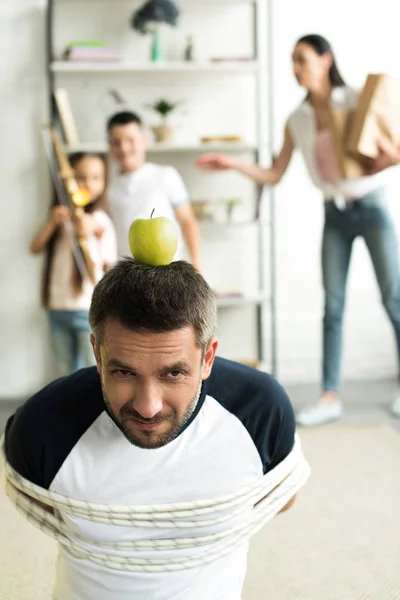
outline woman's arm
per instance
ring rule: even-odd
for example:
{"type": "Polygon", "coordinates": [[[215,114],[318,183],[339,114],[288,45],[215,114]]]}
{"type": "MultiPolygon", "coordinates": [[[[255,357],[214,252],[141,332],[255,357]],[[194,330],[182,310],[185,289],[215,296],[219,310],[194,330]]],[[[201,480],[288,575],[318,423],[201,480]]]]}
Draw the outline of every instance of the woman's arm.
{"type": "Polygon", "coordinates": [[[46,246],[56,230],[63,222],[69,218],[69,212],[67,208],[63,206],[57,206],[52,211],[49,217],[39,232],[32,241],[28,250],[33,254],[39,254],[46,246]]]}
{"type": "Polygon", "coordinates": [[[270,168],[264,168],[258,165],[250,164],[246,164],[230,156],[215,154],[207,154],[200,157],[196,164],[201,168],[208,170],[235,170],[250,178],[260,185],[275,185],[281,180],[290,162],[294,148],[293,140],[288,125],[286,125],[283,145],[279,154],[270,168]]]}
{"type": "Polygon", "coordinates": [[[176,218],[180,226],[185,243],[189,252],[192,264],[197,271],[201,272],[200,234],[198,224],[194,215],[193,210],[190,204],[185,204],[180,206],[179,206],[174,209],[176,218]]]}

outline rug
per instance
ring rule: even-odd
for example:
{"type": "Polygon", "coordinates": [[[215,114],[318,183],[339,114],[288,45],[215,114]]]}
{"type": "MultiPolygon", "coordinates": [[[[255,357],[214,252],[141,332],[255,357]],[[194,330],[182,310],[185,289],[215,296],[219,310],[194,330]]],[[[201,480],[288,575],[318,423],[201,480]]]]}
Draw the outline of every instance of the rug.
{"type": "MultiPolygon", "coordinates": [[[[300,431],[304,450],[312,468],[312,476],[291,510],[276,517],[251,543],[248,569],[243,600],[400,600],[400,437],[387,426],[381,424],[361,426],[338,424],[312,430],[300,431]]],[[[56,544],[24,520],[15,510],[1,490],[0,498],[0,600],[50,600],[55,561],[56,544]]]]}

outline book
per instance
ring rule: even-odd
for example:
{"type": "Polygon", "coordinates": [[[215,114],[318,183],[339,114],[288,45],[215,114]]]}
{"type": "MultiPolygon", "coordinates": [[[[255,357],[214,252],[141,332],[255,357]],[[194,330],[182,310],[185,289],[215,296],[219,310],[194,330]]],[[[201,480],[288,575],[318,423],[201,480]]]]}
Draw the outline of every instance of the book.
{"type": "Polygon", "coordinates": [[[79,144],[79,137],[74,117],[72,111],[67,92],[64,88],[57,88],[54,93],[55,100],[66,143],[70,145],[79,144]]]}

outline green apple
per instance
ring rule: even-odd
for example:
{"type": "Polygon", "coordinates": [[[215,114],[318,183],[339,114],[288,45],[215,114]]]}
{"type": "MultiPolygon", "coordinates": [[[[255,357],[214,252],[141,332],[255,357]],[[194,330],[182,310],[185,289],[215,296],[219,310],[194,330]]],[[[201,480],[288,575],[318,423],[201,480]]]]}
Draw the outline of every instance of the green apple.
{"type": "Polygon", "coordinates": [[[178,245],[178,229],[176,223],[170,219],[163,217],[152,218],[154,209],[149,219],[137,219],[131,223],[128,236],[130,249],[136,262],[153,266],[167,265],[171,263],[175,255],[178,245]]]}

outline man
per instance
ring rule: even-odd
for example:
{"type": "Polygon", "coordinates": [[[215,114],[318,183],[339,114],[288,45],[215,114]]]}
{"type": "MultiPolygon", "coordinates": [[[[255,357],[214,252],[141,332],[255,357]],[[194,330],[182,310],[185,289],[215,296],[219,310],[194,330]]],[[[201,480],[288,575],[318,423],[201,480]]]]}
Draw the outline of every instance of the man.
{"type": "Polygon", "coordinates": [[[303,470],[301,477],[289,486],[293,473],[284,472],[293,457],[295,437],[294,417],[291,403],[281,387],[271,376],[215,356],[218,343],[215,336],[216,310],[214,295],[202,276],[189,263],[178,261],[163,267],[150,267],[125,259],[112,268],[96,286],[90,311],[91,337],[97,365],[51,383],[25,403],[8,422],[5,435],[6,480],[21,490],[19,505],[31,494],[48,511],[36,522],[42,528],[48,514],[52,528],[59,528],[59,553],[54,599],[63,600],[239,600],[245,575],[248,540],[256,520],[269,511],[274,514],[289,507],[308,474],[304,458],[299,463],[303,470]],[[37,496],[33,484],[39,487],[43,495],[37,496]],[[13,468],[17,472],[13,480],[8,472],[13,468]],[[21,488],[21,476],[28,482],[21,488]],[[268,494],[270,506],[263,502],[268,494]]]}
{"type": "MultiPolygon", "coordinates": [[[[191,207],[187,190],[181,177],[175,168],[146,162],[147,140],[140,117],[132,112],[119,112],[109,119],[107,126],[109,149],[119,168],[119,173],[112,179],[108,192],[110,211],[116,229],[119,257],[131,256],[128,241],[128,233],[131,223],[138,218],[149,218],[154,208],[154,217],[165,216],[178,222],[185,243],[193,266],[200,271],[201,266],[199,233],[198,226],[191,207]]],[[[176,260],[183,257],[183,246],[181,238],[176,255],[176,260]]]]}

